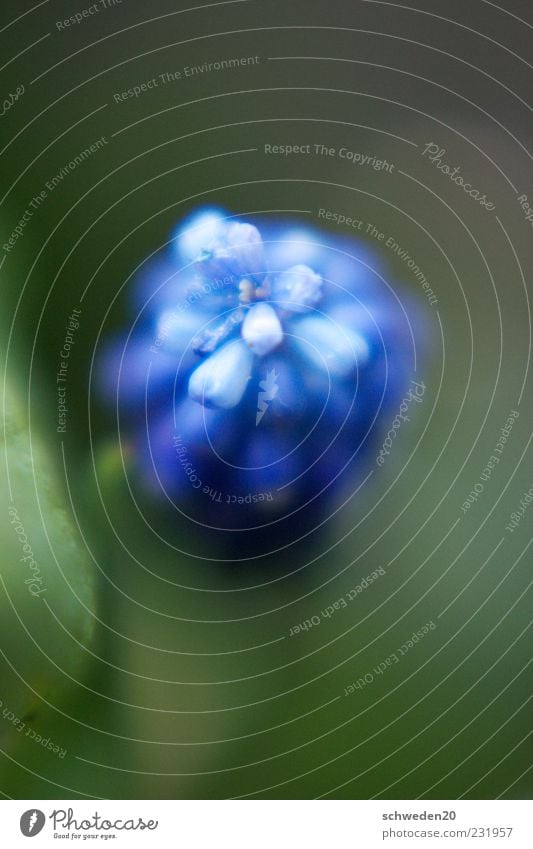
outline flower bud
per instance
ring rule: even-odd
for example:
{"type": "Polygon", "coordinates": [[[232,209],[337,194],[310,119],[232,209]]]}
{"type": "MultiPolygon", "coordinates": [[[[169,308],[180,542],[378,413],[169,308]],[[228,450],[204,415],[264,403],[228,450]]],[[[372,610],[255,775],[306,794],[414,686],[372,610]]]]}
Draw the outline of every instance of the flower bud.
{"type": "Polygon", "coordinates": [[[306,265],[300,264],[293,266],[276,277],[273,289],[273,296],[281,308],[297,313],[307,312],[309,307],[314,307],[322,298],[322,278],[306,265]]]}
{"type": "Polygon", "coordinates": [[[258,303],[251,307],[247,313],[242,326],[242,336],[254,353],[262,357],[274,350],[283,341],[283,331],[278,317],[271,305],[264,303],[258,303]]]}
{"type": "Polygon", "coordinates": [[[295,344],[298,349],[312,365],[335,376],[345,377],[351,372],[364,365],[368,358],[369,352],[367,344],[362,336],[348,328],[341,326],[322,316],[308,316],[297,323],[294,328],[295,344]]]}
{"type": "Polygon", "coordinates": [[[243,339],[228,343],[217,351],[198,366],[192,374],[189,383],[189,397],[205,406],[229,409],[237,405],[240,401],[243,395],[250,377],[253,359],[253,355],[243,339]]]}

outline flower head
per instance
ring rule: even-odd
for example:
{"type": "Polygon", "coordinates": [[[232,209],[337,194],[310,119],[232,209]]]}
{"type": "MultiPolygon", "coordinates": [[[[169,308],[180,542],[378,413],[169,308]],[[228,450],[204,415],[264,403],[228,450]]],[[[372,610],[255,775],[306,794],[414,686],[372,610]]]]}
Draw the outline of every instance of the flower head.
{"type": "MultiPolygon", "coordinates": [[[[125,345],[114,345],[117,409],[132,431],[140,478],[192,519],[213,527],[239,530],[284,522],[296,526],[303,515],[327,515],[342,487],[362,478],[365,460],[384,413],[397,398],[407,380],[412,354],[412,333],[406,311],[377,264],[361,244],[277,223],[255,224],[212,210],[199,213],[181,227],[175,240],[176,259],[165,276],[155,265],[153,278],[145,272],[145,302],[125,345]]],[[[109,359],[103,377],[109,386],[109,359]]]]}

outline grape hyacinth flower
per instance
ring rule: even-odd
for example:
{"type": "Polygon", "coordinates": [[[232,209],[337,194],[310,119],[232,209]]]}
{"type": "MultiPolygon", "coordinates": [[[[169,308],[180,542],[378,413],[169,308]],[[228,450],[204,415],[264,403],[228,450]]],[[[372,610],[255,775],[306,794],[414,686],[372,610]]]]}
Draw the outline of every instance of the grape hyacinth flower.
{"type": "Polygon", "coordinates": [[[113,343],[102,368],[102,384],[117,406],[120,437],[129,440],[135,471],[132,480],[189,519],[211,529],[235,531],[263,528],[275,535],[289,532],[295,538],[307,525],[325,520],[364,481],[382,424],[413,374],[413,334],[404,302],[388,284],[374,255],[363,244],[284,221],[250,222],[246,216],[233,217],[218,210],[202,210],[186,220],[161,258],[147,262],[137,281],[138,314],[128,336],[113,343]]]}

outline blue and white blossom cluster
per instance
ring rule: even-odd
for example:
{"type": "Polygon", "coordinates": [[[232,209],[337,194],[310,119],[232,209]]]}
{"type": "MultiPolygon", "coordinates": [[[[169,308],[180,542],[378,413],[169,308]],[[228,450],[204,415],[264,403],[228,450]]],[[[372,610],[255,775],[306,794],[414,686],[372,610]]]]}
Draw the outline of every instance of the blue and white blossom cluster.
{"type": "Polygon", "coordinates": [[[135,298],[138,311],[128,335],[113,342],[100,373],[107,394],[116,404],[120,434],[129,444],[137,482],[165,499],[183,514],[210,527],[238,530],[290,522],[297,526],[305,514],[325,519],[354,489],[367,472],[384,417],[400,397],[413,372],[414,338],[405,299],[390,285],[376,256],[361,243],[264,214],[258,221],[212,209],[200,209],[183,222],[173,240],[156,259],[149,260],[138,275],[135,298]]]}

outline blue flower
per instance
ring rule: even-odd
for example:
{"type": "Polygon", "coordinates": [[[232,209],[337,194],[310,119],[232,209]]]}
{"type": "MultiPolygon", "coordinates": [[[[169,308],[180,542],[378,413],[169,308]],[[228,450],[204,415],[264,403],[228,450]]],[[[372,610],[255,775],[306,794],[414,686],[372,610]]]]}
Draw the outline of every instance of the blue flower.
{"type": "Polygon", "coordinates": [[[283,525],[296,532],[304,526],[303,516],[315,522],[331,513],[363,478],[383,420],[404,389],[413,368],[413,333],[404,301],[387,282],[378,261],[363,245],[284,222],[262,222],[260,226],[216,210],[202,210],[179,227],[170,256],[149,263],[140,276],[139,312],[127,338],[113,342],[101,370],[103,388],[117,404],[120,432],[130,439],[139,484],[160,495],[191,520],[215,528],[238,530],[283,525]]]}

